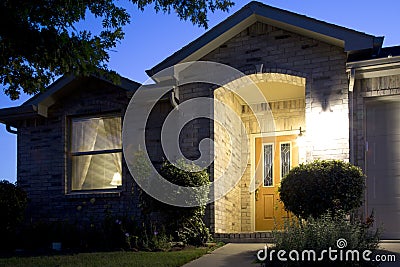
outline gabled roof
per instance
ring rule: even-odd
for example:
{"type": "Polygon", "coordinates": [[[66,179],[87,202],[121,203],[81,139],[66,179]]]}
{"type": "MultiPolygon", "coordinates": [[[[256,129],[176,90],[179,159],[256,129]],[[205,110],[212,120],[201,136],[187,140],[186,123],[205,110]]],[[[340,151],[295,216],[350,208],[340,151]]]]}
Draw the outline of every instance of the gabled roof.
{"type": "Polygon", "coordinates": [[[339,46],[343,47],[346,52],[377,48],[381,48],[383,41],[383,37],[377,37],[350,29],[332,24],[288,11],[270,6],[254,1],[248,4],[222,22],[217,25],[198,38],[182,48],[152,68],[145,71],[150,77],[164,69],[181,62],[194,61],[198,60],[218,47],[251,25],[258,21],[286,30],[339,46]]]}
{"type": "MultiPolygon", "coordinates": [[[[64,76],[60,78],[50,85],[49,85],[45,91],[34,96],[26,101],[21,105],[27,105],[34,104],[32,105],[45,104],[43,103],[49,104],[53,104],[59,94],[63,94],[63,90],[65,86],[77,79],[75,76],[71,75],[69,76],[64,76]]],[[[117,86],[129,92],[134,90],[141,86],[141,84],[120,76],[120,82],[117,86]]],[[[91,75],[90,77],[105,81],[105,82],[112,83],[108,80],[102,77],[91,75]]]]}
{"type": "MultiPolygon", "coordinates": [[[[38,94],[34,96],[19,106],[7,108],[0,109],[0,122],[8,125],[15,126],[16,122],[19,120],[40,115],[47,117],[47,109],[52,105],[58,100],[63,98],[69,91],[67,87],[78,79],[77,77],[70,75],[72,76],[63,76],[47,87],[45,91],[38,94]]],[[[115,85],[129,92],[133,91],[140,87],[141,84],[120,76],[120,84],[115,85]]],[[[104,78],[93,75],[89,78],[98,79],[112,84],[112,82],[104,78]]]]}

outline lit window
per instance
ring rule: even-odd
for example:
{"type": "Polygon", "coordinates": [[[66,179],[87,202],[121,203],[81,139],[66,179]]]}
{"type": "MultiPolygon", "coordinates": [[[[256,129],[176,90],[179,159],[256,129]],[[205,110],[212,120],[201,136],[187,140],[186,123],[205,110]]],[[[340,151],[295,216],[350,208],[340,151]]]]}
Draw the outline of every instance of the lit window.
{"type": "Polygon", "coordinates": [[[273,145],[271,144],[266,144],[268,145],[264,145],[264,174],[263,185],[266,186],[273,186],[273,145]]]}
{"type": "Polygon", "coordinates": [[[71,121],[71,176],[70,187],[72,191],[103,189],[111,189],[116,188],[122,184],[121,178],[122,144],[121,117],[110,117],[82,118],[73,118],[71,121]]]}
{"type": "Polygon", "coordinates": [[[291,144],[289,143],[283,143],[280,148],[281,152],[281,178],[285,177],[289,172],[291,167],[291,144]]]}

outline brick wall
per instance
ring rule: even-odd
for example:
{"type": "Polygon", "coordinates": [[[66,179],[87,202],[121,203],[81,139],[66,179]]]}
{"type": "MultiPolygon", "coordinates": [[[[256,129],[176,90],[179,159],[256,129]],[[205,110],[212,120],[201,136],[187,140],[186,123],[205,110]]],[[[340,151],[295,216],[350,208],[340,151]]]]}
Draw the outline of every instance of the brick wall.
{"type": "Polygon", "coordinates": [[[221,87],[214,91],[214,98],[222,103],[223,105],[214,104],[214,117],[216,120],[214,123],[214,148],[215,154],[214,165],[214,179],[224,179],[225,183],[222,186],[223,189],[232,188],[225,196],[216,200],[214,204],[215,212],[215,233],[234,232],[241,232],[241,194],[240,179],[241,175],[240,171],[242,164],[242,154],[241,147],[243,134],[241,126],[242,123],[241,118],[242,106],[239,100],[235,94],[227,89],[221,87]]]}
{"type": "MultiPolygon", "coordinates": [[[[349,160],[349,150],[347,74],[345,69],[346,55],[342,48],[311,39],[258,22],[248,28],[201,59],[223,63],[242,71],[247,74],[264,73],[267,80],[276,75],[279,79],[299,79],[305,84],[305,141],[304,148],[306,161],[318,158],[335,158],[349,160]]],[[[132,208],[133,213],[137,211],[137,199],[131,195],[131,179],[124,179],[124,184],[120,196],[109,195],[105,197],[95,196],[94,204],[89,203],[93,196],[70,198],[65,195],[66,163],[66,125],[68,116],[119,110],[123,113],[129,101],[124,91],[107,84],[87,80],[78,85],[74,92],[58,102],[49,111],[49,118],[27,121],[19,128],[18,141],[18,180],[27,190],[29,195],[33,200],[30,205],[31,215],[39,218],[44,216],[53,219],[60,219],[76,218],[77,207],[83,205],[84,209],[96,216],[104,215],[104,205],[108,204],[115,213],[122,213],[132,208]]],[[[208,205],[207,218],[212,231],[224,232],[233,231],[249,231],[251,223],[251,194],[244,193],[249,185],[247,179],[242,179],[238,186],[219,202],[208,205]]],[[[199,143],[205,138],[212,138],[219,146],[224,137],[222,132],[216,129],[213,120],[198,118],[187,124],[182,130],[180,137],[181,151],[187,158],[194,159],[200,158],[199,143]]],[[[209,84],[198,84],[179,86],[180,102],[198,97],[215,97],[209,84]]],[[[297,127],[298,123],[293,118],[298,115],[288,115],[283,113],[276,114],[278,128],[297,127]]],[[[272,103],[271,110],[294,105],[300,107],[304,102],[287,102],[285,103],[272,103]]],[[[221,166],[210,165],[209,169],[212,180],[220,171],[221,166]]],[[[161,149],[156,143],[152,156],[155,161],[160,161],[161,149]]],[[[246,163],[236,155],[245,156],[234,150],[236,169],[246,163]]],[[[223,152],[211,147],[208,158],[223,152]]],[[[159,113],[167,112],[171,108],[159,106],[159,113]]],[[[238,111],[237,102],[227,102],[238,111]]],[[[154,133],[152,142],[159,142],[158,135],[154,133]]],[[[124,165],[123,175],[127,177],[128,171],[124,165]]]]}
{"type": "Polygon", "coordinates": [[[305,78],[306,90],[306,138],[307,160],[312,160],[318,158],[335,158],[348,160],[349,155],[348,136],[348,85],[346,70],[346,54],[342,48],[331,45],[276,28],[272,26],[257,22],[201,59],[223,63],[242,71],[247,74],[252,74],[257,72],[261,64],[263,65],[262,72],[267,73],[280,73],[305,78]],[[333,117],[336,123],[335,128],[331,125],[321,132],[321,122],[326,121],[323,114],[328,111],[333,114],[325,117],[333,117]],[[318,142],[315,142],[316,132],[318,136],[327,135],[318,142]]]}
{"type": "MultiPolygon", "coordinates": [[[[319,158],[331,158],[349,160],[348,85],[346,70],[346,54],[342,48],[285,31],[272,26],[257,22],[201,59],[226,64],[248,74],[265,75],[264,80],[283,79],[279,82],[288,82],[287,79],[298,80],[305,85],[305,99],[296,101],[271,103],[272,110],[294,105],[299,109],[292,114],[288,114],[284,112],[274,114],[277,118],[276,124],[279,129],[298,129],[298,125],[304,125],[304,142],[301,154],[305,154],[300,161],[309,161],[319,158]],[[304,112],[305,116],[300,115],[304,112]]],[[[240,231],[252,231],[251,204],[251,194],[247,194],[249,183],[248,178],[243,178],[240,184],[240,196],[238,204],[241,208],[241,224],[240,231]]],[[[232,220],[230,213],[232,209],[232,204],[226,205],[225,209],[216,203],[214,207],[210,205],[211,212],[215,211],[215,219],[210,223],[215,223],[215,229],[219,232],[237,230],[223,222],[232,220]]],[[[210,125],[211,132],[218,136],[217,129],[213,129],[214,125],[210,125]]],[[[215,176],[215,171],[220,172],[214,167],[210,173],[215,176]]],[[[244,177],[248,177],[250,172],[248,167],[244,177]]],[[[244,123],[249,123],[248,128],[255,127],[249,122],[244,123]]],[[[209,91],[208,87],[203,89],[209,91]]]]}
{"type": "Polygon", "coordinates": [[[40,118],[24,121],[18,129],[18,137],[17,142],[18,150],[17,179],[19,184],[27,191],[29,200],[27,220],[34,222],[41,221],[64,221],[75,222],[91,220],[100,224],[105,215],[106,210],[110,211],[115,215],[133,215],[139,218],[137,194],[132,194],[133,181],[124,163],[123,166],[123,185],[120,192],[108,194],[89,194],[67,195],[68,163],[67,153],[69,136],[68,131],[69,116],[83,116],[113,112],[123,115],[129,101],[125,90],[97,80],[88,78],[72,82],[67,88],[72,92],[55,103],[48,111],[48,118],[40,118]]]}

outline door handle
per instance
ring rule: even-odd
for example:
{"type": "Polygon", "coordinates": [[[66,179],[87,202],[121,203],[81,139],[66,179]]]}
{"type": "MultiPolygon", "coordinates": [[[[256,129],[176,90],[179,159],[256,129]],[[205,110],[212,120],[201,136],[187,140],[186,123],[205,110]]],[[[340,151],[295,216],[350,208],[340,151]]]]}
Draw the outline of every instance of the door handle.
{"type": "Polygon", "coordinates": [[[258,201],[259,199],[259,191],[258,187],[255,191],[255,200],[258,201]]]}

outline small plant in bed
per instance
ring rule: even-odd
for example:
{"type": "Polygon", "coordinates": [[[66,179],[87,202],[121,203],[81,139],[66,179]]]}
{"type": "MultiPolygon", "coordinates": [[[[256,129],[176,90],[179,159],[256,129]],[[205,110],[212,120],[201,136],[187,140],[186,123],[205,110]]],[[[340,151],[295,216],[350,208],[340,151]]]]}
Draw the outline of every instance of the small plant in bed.
{"type": "MultiPolygon", "coordinates": [[[[283,230],[274,230],[273,233],[275,244],[267,250],[269,254],[265,262],[267,266],[375,266],[373,262],[365,261],[362,256],[363,252],[367,250],[373,252],[378,248],[380,230],[371,230],[369,223],[360,222],[352,223],[346,219],[345,213],[339,212],[333,217],[329,211],[318,218],[310,217],[300,223],[297,219],[288,220],[285,225],[283,230]],[[277,257],[277,253],[282,250],[286,252],[281,258],[288,260],[283,261],[277,257]],[[357,255],[346,251],[355,251],[356,249],[359,256],[357,261],[357,255]],[[275,254],[270,256],[271,250],[275,250],[275,254]],[[332,251],[331,258],[329,252],[330,248],[332,251]]],[[[367,221],[371,221],[370,217],[367,221]]],[[[369,255],[370,259],[373,256],[369,255]]]]}

